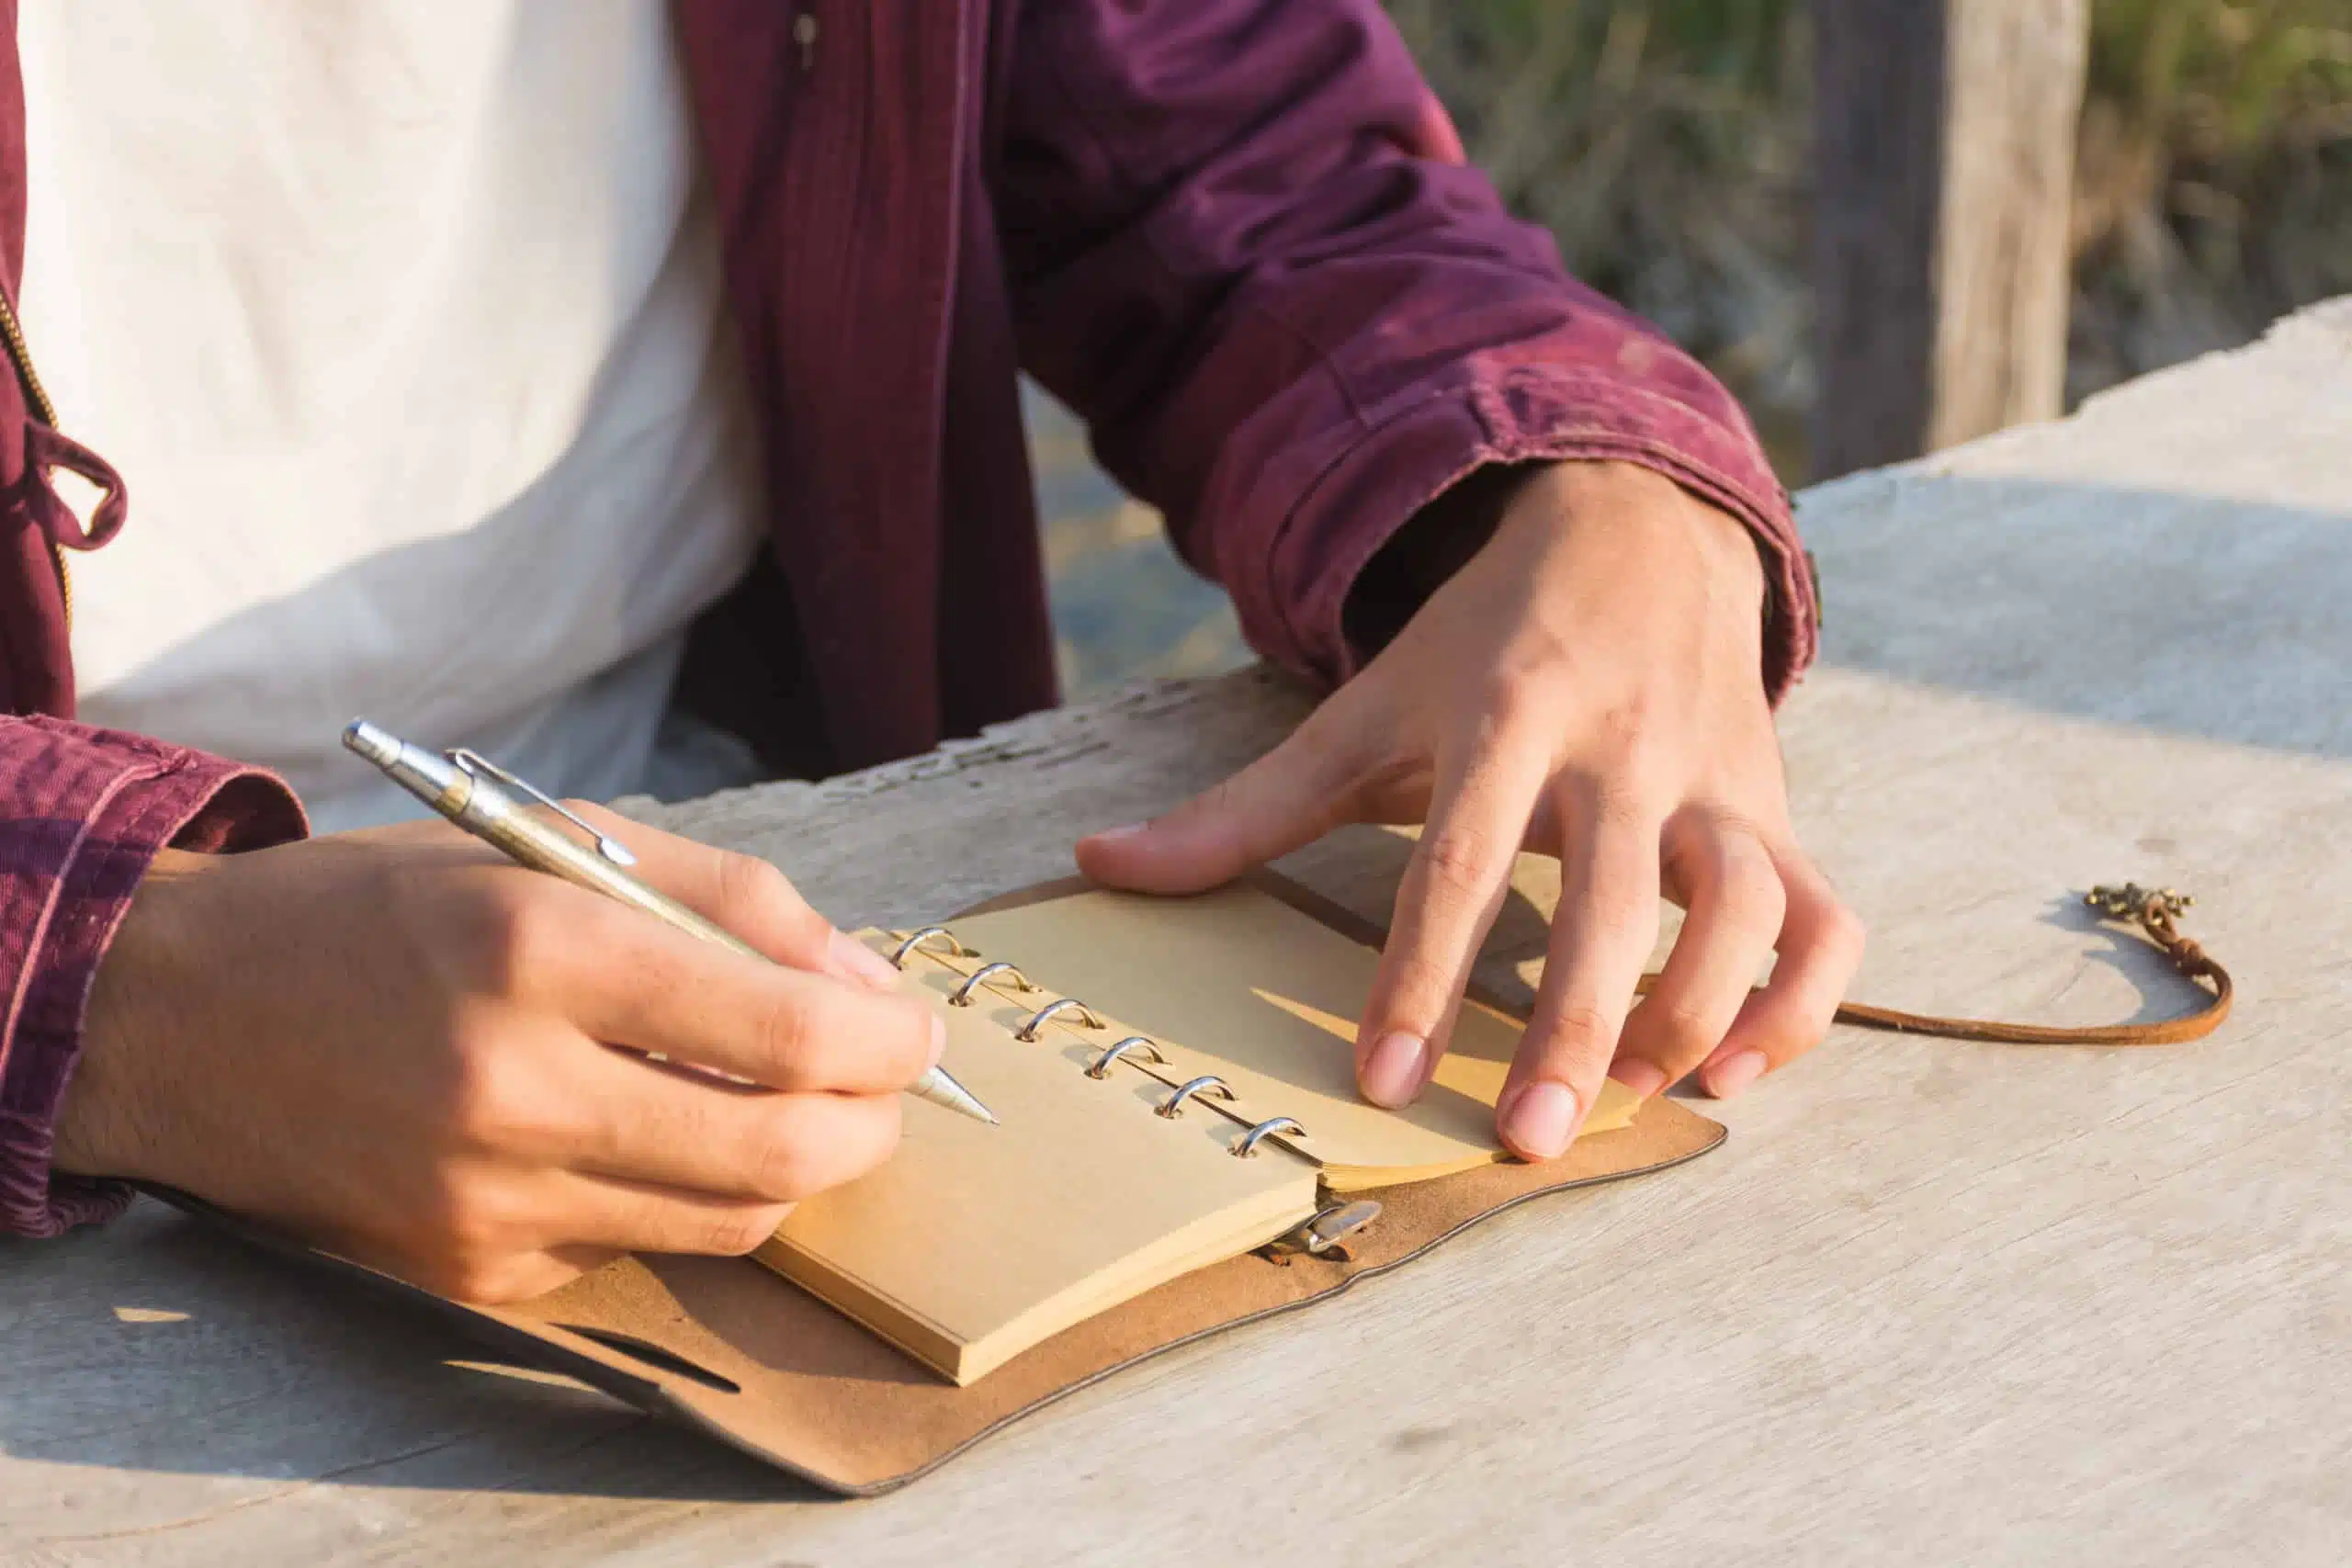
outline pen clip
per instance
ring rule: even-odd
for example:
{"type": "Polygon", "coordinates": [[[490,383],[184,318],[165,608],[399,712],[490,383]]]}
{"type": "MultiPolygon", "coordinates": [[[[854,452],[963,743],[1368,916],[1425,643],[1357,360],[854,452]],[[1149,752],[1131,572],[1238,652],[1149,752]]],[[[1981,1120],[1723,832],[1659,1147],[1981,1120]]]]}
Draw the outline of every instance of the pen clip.
{"type": "Polygon", "coordinates": [[[477,780],[485,774],[521,792],[551,809],[589,835],[598,854],[609,862],[619,866],[633,866],[638,859],[622,842],[605,834],[536,786],[469,748],[456,748],[443,753],[451,763],[477,780]]]}

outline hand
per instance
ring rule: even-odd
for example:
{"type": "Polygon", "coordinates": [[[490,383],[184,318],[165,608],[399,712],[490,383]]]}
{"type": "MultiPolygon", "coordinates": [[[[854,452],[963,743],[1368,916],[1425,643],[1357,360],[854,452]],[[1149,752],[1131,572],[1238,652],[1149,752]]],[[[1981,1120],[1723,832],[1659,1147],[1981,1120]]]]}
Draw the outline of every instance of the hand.
{"type": "Polygon", "coordinates": [[[1709,1092],[1729,1097],[1820,1039],[1860,959],[1863,931],[1796,843],[1760,671],[1762,565],[1743,525],[1659,476],[1629,465],[1571,463],[1544,468],[1513,492],[1489,538],[1433,593],[1383,651],[1272,753],[1162,818],[1086,840],[1078,850],[1084,872],[1112,885],[1170,894],[1210,887],[1351,821],[1423,822],[1355,1048],[1360,1086],[1374,1102],[1399,1106],[1419,1093],[1442,1053],[1476,952],[1506,897],[1514,853],[1523,847],[1561,857],[1562,892],[1534,1012],[1498,1104],[1500,1140],[1525,1158],[1560,1155],[1610,1075],[1646,1097],[1696,1069],[1709,1092]],[[1657,935],[1660,891],[1690,913],[1653,993],[1634,1008],[1635,987],[1657,935]],[[1769,985],[1750,987],[1777,950],[1769,985]]]}
{"type": "Polygon", "coordinates": [[[794,1201],[861,1174],[888,1156],[899,1134],[899,1091],[935,1062],[942,1032],[928,1008],[886,991],[896,972],[826,923],[772,867],[576,807],[630,842],[646,879],[780,961],[775,967],[702,942],[616,902],[513,863],[440,821],[338,835],[249,854],[218,857],[165,852],[141,885],[96,976],[80,1061],[61,1112],[55,1160],[61,1169],[168,1183],[448,1295],[492,1302],[537,1293],[624,1249],[742,1254],[772,1234],[794,1201]],[[643,1052],[755,1080],[755,1089],[645,1060],[643,1052]]]}

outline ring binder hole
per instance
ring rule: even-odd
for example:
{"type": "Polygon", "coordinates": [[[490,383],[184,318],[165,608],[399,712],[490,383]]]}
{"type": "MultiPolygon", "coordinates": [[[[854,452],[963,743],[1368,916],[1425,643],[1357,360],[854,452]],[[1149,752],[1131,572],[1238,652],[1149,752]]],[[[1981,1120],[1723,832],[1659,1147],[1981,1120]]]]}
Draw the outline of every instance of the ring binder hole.
{"type": "Polygon", "coordinates": [[[1212,1091],[1228,1102],[1236,1098],[1230,1088],[1219,1077],[1214,1075],[1205,1075],[1190,1080],[1174,1090],[1155,1112],[1162,1118],[1174,1119],[1181,1117],[1182,1104],[1189,1098],[1212,1091]]]}
{"type": "Polygon", "coordinates": [[[950,1005],[967,1007],[973,1005],[974,992],[993,976],[1009,974],[1014,977],[1016,989],[1023,991],[1037,989],[1012,963],[995,962],[982,966],[963,981],[948,998],[950,1005]]]}
{"type": "Polygon", "coordinates": [[[1108,1026],[1086,1004],[1071,998],[1060,998],[1038,1010],[1015,1032],[1015,1039],[1034,1043],[1038,1037],[1038,1030],[1042,1024],[1067,1010],[1075,1010],[1084,1015],[1084,1027],[1100,1030],[1108,1026]]]}
{"type": "Polygon", "coordinates": [[[1165,1065],[1165,1059],[1153,1041],[1142,1035],[1131,1035],[1106,1048],[1094,1063],[1085,1069],[1087,1077],[1099,1080],[1104,1078],[1110,1066],[1132,1052],[1141,1052],[1154,1065],[1165,1065]]]}

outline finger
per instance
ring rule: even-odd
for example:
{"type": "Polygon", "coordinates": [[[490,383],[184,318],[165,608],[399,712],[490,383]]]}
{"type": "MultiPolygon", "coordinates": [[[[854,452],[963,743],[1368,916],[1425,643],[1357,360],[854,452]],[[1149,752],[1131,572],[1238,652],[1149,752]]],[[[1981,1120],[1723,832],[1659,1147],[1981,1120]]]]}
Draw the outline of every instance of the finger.
{"type": "Polygon", "coordinates": [[[559,1158],[574,1171],[736,1201],[789,1203],[846,1182],[878,1166],[895,1150],[900,1134],[902,1104],[898,1095],[778,1094],[722,1083],[610,1053],[601,1053],[605,1064],[593,1079],[594,1120],[575,1134],[559,1158]]]}
{"type": "Polygon", "coordinates": [[[1666,853],[1688,896],[1688,914],[1657,982],[1628,1017],[1610,1076],[1645,1097],[1655,1094],[1695,1068],[1723,1041],[1773,950],[1784,919],[1785,898],[1777,867],[1758,835],[1744,822],[1718,814],[1686,812],[1668,823],[1666,853]]]}
{"type": "Polygon", "coordinates": [[[1391,924],[1355,1043],[1359,1083],[1364,1096],[1377,1105],[1402,1106],[1419,1095],[1442,1055],[1474,962],[1508,890],[1513,863],[1550,761],[1544,750],[1521,741],[1479,751],[1456,768],[1442,767],[1424,829],[1400,884],[1391,924]]]}
{"type": "Polygon", "coordinates": [[[745,957],[645,919],[613,901],[557,886],[543,898],[549,934],[517,938],[526,951],[520,962],[538,976],[552,1005],[572,1024],[596,1040],[728,1073],[776,1090],[872,1094],[904,1089],[935,1064],[944,1044],[944,1025],[933,1010],[912,996],[888,994],[820,975],[745,957]]]}
{"type": "Polygon", "coordinates": [[[1861,921],[1846,908],[1810,860],[1792,849],[1775,857],[1788,901],[1775,969],[1766,985],[1748,998],[1724,1036],[1700,1069],[1700,1081],[1711,1095],[1725,1099],[1736,1096],[1765,1073],[1803,1055],[1824,1037],[1860,964],[1867,936],[1861,921]]]}
{"type": "Polygon", "coordinates": [[[899,976],[886,959],[838,930],[803,898],[782,871],[757,857],[725,851],[636,823],[593,803],[567,801],[567,807],[627,846],[636,856],[635,873],[646,882],[782,964],[887,989],[894,987],[899,976]]]}
{"type": "Polygon", "coordinates": [[[334,1247],[335,1254],[374,1266],[432,1292],[452,1300],[483,1305],[499,1305],[521,1302],[543,1294],[614,1258],[617,1248],[584,1247],[458,1258],[435,1252],[419,1256],[380,1255],[364,1244],[334,1247]]]}
{"type": "Polygon", "coordinates": [[[775,1234],[792,1210],[791,1203],[736,1200],[603,1177],[563,1174],[549,1190],[549,1201],[561,1205],[563,1237],[549,1249],[559,1257],[586,1249],[634,1252],[735,1256],[746,1255],[775,1234]]]}
{"type": "Polygon", "coordinates": [[[1659,830],[1656,820],[1627,797],[1593,784],[1577,784],[1559,803],[1568,833],[1560,898],[1536,1006],[1498,1100],[1498,1131],[1506,1146],[1524,1158],[1549,1159],[1564,1153],[1594,1103],[1657,930],[1659,830]]]}
{"type": "Polygon", "coordinates": [[[1086,875],[1112,886],[1166,895],[1194,892],[1221,885],[1261,864],[1308,844],[1352,818],[1353,801],[1369,770],[1356,725],[1363,704],[1335,696],[1279,746],[1208,790],[1152,821],[1092,834],[1077,844],[1078,864],[1086,875]]]}

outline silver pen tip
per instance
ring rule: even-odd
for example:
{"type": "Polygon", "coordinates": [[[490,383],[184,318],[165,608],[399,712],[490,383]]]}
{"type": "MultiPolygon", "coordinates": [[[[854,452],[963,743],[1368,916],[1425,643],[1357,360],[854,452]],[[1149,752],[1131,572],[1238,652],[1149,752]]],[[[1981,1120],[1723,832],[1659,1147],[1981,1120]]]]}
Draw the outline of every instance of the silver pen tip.
{"type": "Polygon", "coordinates": [[[910,1090],[915,1096],[990,1125],[1001,1124],[989,1108],[942,1067],[933,1066],[910,1090]]]}

